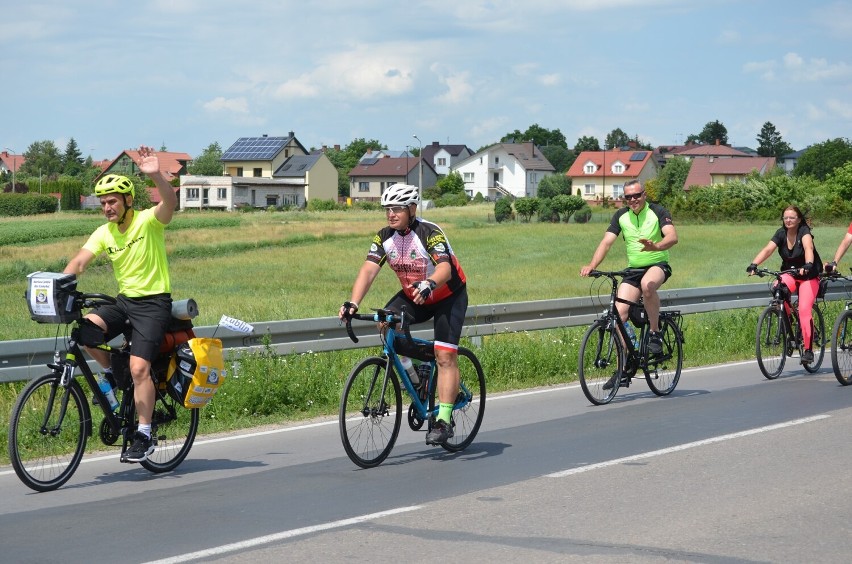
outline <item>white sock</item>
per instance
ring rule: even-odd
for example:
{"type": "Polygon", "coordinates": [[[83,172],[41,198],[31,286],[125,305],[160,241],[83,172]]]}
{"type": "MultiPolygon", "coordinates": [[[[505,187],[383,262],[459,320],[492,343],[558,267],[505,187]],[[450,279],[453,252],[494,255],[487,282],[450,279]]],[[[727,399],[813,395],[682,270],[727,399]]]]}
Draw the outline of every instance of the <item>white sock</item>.
{"type": "Polygon", "coordinates": [[[148,438],[150,439],[151,435],[151,424],[141,424],[141,422],[138,426],[137,431],[143,434],[148,438]]]}

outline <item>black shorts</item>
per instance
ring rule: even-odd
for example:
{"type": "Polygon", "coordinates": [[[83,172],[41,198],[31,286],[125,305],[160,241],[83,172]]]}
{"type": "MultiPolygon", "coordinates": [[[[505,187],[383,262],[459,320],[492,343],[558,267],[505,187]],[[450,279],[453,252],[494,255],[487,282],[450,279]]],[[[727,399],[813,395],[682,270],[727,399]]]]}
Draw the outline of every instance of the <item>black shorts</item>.
{"type": "Polygon", "coordinates": [[[466,286],[462,286],[457,292],[436,303],[427,305],[418,305],[408,298],[402,290],[398,293],[386,304],[385,308],[399,313],[404,305],[407,312],[413,315],[414,319],[413,324],[422,323],[434,317],[434,340],[438,343],[444,343],[449,345],[458,346],[468,304],[468,298],[466,290],[466,286]]]}
{"type": "Polygon", "coordinates": [[[98,315],[107,324],[106,339],[108,341],[122,334],[128,337],[131,344],[131,355],[139,357],[151,362],[155,360],[171,320],[171,308],[172,300],[169,294],[159,294],[137,298],[131,298],[121,295],[117,296],[117,303],[113,305],[106,305],[97,308],[90,313],[98,315]]]}
{"type": "Polygon", "coordinates": [[[644,267],[632,267],[630,268],[633,272],[623,278],[622,282],[637,288],[641,288],[641,281],[648,269],[654,267],[658,267],[663,270],[665,277],[663,282],[668,280],[672,273],[670,265],[666,262],[662,262],[644,267]]]}

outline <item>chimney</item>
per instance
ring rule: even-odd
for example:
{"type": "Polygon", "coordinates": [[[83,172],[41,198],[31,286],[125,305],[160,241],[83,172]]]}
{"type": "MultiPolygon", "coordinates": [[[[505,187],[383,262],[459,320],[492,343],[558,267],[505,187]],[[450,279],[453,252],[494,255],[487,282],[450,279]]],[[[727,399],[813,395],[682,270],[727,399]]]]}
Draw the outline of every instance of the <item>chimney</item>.
{"type": "Polygon", "coordinates": [[[433,147],[437,147],[439,146],[439,142],[437,141],[433,141],[432,144],[433,147]]]}
{"type": "Polygon", "coordinates": [[[293,131],[291,131],[288,133],[289,137],[294,137],[295,135],[293,131]]]}
{"type": "Polygon", "coordinates": [[[720,145],[720,139],[717,138],[715,141],[715,145],[718,146],[720,145]]]}
{"type": "Polygon", "coordinates": [[[268,136],[268,134],[263,134],[262,136],[263,138],[267,138],[268,136]]]}
{"type": "Polygon", "coordinates": [[[340,146],[339,144],[335,144],[334,147],[335,150],[340,151],[340,146]]]}

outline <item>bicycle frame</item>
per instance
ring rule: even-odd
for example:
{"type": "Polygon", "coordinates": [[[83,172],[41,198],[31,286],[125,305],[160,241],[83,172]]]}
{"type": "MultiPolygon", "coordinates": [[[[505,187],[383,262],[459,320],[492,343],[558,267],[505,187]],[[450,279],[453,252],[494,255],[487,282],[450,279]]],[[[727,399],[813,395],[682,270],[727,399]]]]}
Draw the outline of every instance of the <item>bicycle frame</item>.
{"type": "Polygon", "coordinates": [[[635,347],[632,340],[628,334],[616,305],[618,303],[625,304],[629,307],[638,307],[644,310],[644,306],[641,301],[635,302],[618,297],[617,292],[619,284],[618,276],[623,277],[631,273],[630,268],[610,275],[601,274],[609,278],[611,285],[610,299],[608,308],[602,314],[602,318],[606,319],[609,326],[615,325],[625,347],[624,372],[629,380],[641,365],[641,360],[644,356],[649,328],[648,324],[642,324],[637,335],[639,347],[635,347]]]}

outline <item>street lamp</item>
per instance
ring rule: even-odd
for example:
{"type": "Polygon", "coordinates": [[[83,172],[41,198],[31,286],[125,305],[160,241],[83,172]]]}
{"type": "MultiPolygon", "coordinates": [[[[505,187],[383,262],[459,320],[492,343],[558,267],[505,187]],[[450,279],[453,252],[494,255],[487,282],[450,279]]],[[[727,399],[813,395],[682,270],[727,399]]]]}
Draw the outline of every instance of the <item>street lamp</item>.
{"type": "MultiPolygon", "coordinates": [[[[419,195],[421,202],[422,207],[422,186],[423,179],[422,175],[423,173],[422,164],[423,160],[422,153],[422,142],[415,133],[412,137],[417,140],[419,144],[419,159],[418,163],[419,171],[419,180],[418,189],[419,195]]],[[[422,213],[422,208],[421,209],[421,215],[422,213]]]]}
{"type": "Polygon", "coordinates": [[[16,155],[14,150],[7,147],[5,147],[6,153],[12,152],[12,193],[15,193],[15,183],[16,155]]]}

